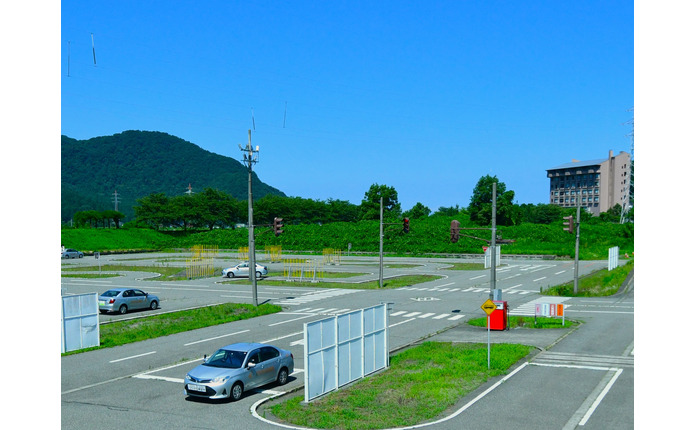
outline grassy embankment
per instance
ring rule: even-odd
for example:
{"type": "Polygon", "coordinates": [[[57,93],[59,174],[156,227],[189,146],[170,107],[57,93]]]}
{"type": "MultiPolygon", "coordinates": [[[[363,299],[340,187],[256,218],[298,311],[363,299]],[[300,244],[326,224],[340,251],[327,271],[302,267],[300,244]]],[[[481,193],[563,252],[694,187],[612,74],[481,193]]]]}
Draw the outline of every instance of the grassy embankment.
{"type": "MultiPolygon", "coordinates": [[[[234,250],[248,246],[248,233],[246,229],[220,229],[198,232],[161,232],[145,229],[66,229],[62,230],[62,244],[82,251],[121,252],[132,250],[144,250],[187,249],[195,245],[205,245],[234,250]]],[[[352,253],[377,253],[379,249],[379,225],[377,221],[362,221],[350,223],[341,222],[318,225],[286,225],[283,234],[277,237],[271,234],[257,234],[256,249],[260,251],[271,245],[280,245],[285,252],[321,252],[326,248],[345,250],[348,243],[352,244],[352,253]]],[[[451,219],[446,217],[431,217],[423,220],[411,220],[411,231],[407,234],[394,227],[385,229],[385,252],[391,255],[424,255],[432,253],[457,254],[482,254],[482,246],[488,244],[484,241],[463,237],[455,244],[449,242],[449,226],[451,219]]],[[[574,255],[574,236],[562,230],[561,220],[554,224],[524,224],[516,226],[498,228],[498,232],[506,239],[515,239],[515,243],[502,246],[502,254],[533,255],[552,255],[569,258],[574,255]]],[[[582,223],[580,243],[580,259],[607,259],[609,247],[620,246],[621,254],[634,252],[634,224],[613,224],[591,219],[582,223]]],[[[485,240],[489,235],[487,231],[472,232],[485,240]]],[[[462,217],[462,227],[474,227],[462,217]]]]}

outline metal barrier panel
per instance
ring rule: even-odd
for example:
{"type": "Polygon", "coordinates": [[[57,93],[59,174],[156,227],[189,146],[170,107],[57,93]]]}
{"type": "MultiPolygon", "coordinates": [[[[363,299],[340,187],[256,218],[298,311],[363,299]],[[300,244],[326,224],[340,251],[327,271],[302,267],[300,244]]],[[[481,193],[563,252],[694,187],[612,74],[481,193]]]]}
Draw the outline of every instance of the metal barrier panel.
{"type": "Polygon", "coordinates": [[[97,298],[97,293],[89,293],[79,295],[61,296],[61,353],[77,350],[100,345],[99,334],[99,321],[98,317],[99,313],[97,298]]]}
{"type": "Polygon", "coordinates": [[[388,366],[388,316],[386,304],[376,306],[304,324],[306,366],[305,367],[305,401],[309,401],[338,388],[388,366]]]}

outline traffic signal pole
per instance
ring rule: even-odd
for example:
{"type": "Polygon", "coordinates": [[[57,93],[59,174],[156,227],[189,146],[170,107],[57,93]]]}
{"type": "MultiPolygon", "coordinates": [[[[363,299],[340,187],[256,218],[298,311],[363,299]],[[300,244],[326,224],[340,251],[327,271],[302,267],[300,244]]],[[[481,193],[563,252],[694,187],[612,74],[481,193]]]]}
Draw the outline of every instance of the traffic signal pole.
{"type": "Polygon", "coordinates": [[[383,231],[383,197],[380,197],[380,220],[379,243],[379,288],[383,288],[383,236],[384,238],[383,231]]]}

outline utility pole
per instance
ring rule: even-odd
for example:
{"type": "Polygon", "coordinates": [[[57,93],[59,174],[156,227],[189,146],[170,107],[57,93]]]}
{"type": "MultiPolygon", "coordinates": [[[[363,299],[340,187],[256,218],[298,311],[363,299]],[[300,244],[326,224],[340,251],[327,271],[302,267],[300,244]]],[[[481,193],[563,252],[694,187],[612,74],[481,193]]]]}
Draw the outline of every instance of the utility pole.
{"type": "Polygon", "coordinates": [[[380,223],[379,240],[380,238],[379,245],[379,288],[383,288],[383,237],[384,239],[383,230],[383,195],[380,199],[380,223]]]}
{"type": "Polygon", "coordinates": [[[496,217],[497,183],[493,181],[492,186],[492,205],[491,230],[492,230],[490,243],[491,247],[491,275],[489,299],[492,300],[494,296],[493,292],[496,287],[496,217]]]}
{"type": "Polygon", "coordinates": [[[578,279],[579,257],[579,251],[580,229],[580,204],[578,199],[577,204],[576,227],[575,254],[574,275],[574,286],[573,288],[574,292],[575,297],[578,291],[578,279]]]}
{"type": "Polygon", "coordinates": [[[248,130],[248,143],[245,149],[240,144],[239,147],[243,154],[243,162],[248,166],[248,230],[249,234],[248,238],[249,258],[249,276],[252,286],[253,302],[254,306],[258,306],[255,254],[255,244],[253,218],[252,176],[252,167],[254,163],[258,162],[258,157],[259,147],[254,150],[251,144],[251,130],[248,130]]]}

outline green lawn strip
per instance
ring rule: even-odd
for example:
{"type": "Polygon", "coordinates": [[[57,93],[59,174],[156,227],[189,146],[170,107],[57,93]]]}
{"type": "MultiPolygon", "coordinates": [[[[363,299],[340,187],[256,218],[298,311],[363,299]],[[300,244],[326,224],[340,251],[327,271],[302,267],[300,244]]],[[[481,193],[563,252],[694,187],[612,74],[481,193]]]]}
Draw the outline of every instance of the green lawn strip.
{"type": "MultiPolygon", "coordinates": [[[[263,281],[263,285],[282,286],[309,287],[331,288],[354,289],[379,289],[379,281],[372,281],[360,283],[327,282],[291,281],[284,281],[267,279],[263,281]]],[[[440,276],[428,275],[407,275],[391,278],[383,279],[384,289],[393,289],[436,280],[441,278],[440,276]]]]}
{"type": "Polygon", "coordinates": [[[541,294],[546,295],[570,297],[600,297],[616,294],[627,277],[634,268],[634,260],[630,260],[629,262],[610,271],[603,269],[590,274],[579,279],[578,286],[578,291],[576,295],[574,293],[574,281],[548,288],[543,290],[541,294]]]}
{"type": "Polygon", "coordinates": [[[122,276],[115,273],[83,273],[81,274],[62,274],[61,277],[68,278],[85,278],[89,279],[106,278],[110,278],[122,276]]]}
{"type": "Polygon", "coordinates": [[[491,377],[505,374],[512,365],[530,353],[532,347],[518,344],[492,344],[491,349],[490,369],[487,368],[487,344],[425,342],[419,346],[408,349],[392,357],[388,370],[368,377],[308,404],[303,404],[303,394],[269,405],[268,411],[282,422],[314,428],[347,429],[378,429],[413,425],[432,420],[454,406],[467,394],[474,390],[491,377]]]}
{"type": "Polygon", "coordinates": [[[257,307],[250,304],[225,303],[218,305],[157,315],[131,320],[114,322],[100,325],[100,346],[83,350],[72,352],[77,353],[90,350],[107,348],[192,330],[279,312],[283,309],[279,306],[270,304],[263,304],[257,307]]]}
{"type": "Polygon", "coordinates": [[[442,270],[482,270],[486,269],[484,263],[452,263],[451,267],[447,267],[442,270]]]}
{"type": "MultiPolygon", "coordinates": [[[[555,328],[571,328],[575,323],[569,319],[565,319],[564,325],[561,317],[554,318],[546,317],[536,317],[534,320],[534,316],[509,316],[509,328],[529,328],[531,329],[536,328],[540,329],[555,328]]],[[[468,324],[479,327],[487,327],[487,317],[478,318],[469,320],[468,324]]]]}

